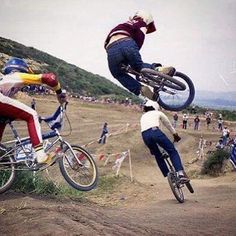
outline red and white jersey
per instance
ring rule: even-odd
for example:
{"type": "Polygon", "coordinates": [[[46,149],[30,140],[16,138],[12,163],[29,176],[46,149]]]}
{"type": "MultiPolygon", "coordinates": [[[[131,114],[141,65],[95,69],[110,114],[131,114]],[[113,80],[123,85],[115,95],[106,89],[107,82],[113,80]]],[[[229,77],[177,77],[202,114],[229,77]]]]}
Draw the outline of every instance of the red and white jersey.
{"type": "Polygon", "coordinates": [[[47,85],[53,89],[54,91],[58,91],[61,90],[60,85],[60,84],[57,80],[55,75],[51,73],[45,74],[31,74],[25,73],[16,72],[6,75],[1,75],[0,73],[0,93],[1,93],[6,96],[11,97],[15,94],[25,86],[30,85],[39,85],[43,84],[47,85]]]}
{"type": "MultiPolygon", "coordinates": [[[[42,143],[42,138],[40,125],[38,119],[38,115],[36,111],[21,102],[14,99],[10,98],[22,88],[27,85],[39,85],[44,84],[50,87],[59,94],[61,93],[61,88],[59,83],[56,77],[53,73],[41,74],[32,74],[15,72],[7,75],[0,75],[0,117],[3,116],[15,119],[23,120],[27,122],[28,129],[31,141],[34,147],[42,143]]],[[[0,122],[0,141],[1,141],[4,129],[6,124],[0,122]]]]}

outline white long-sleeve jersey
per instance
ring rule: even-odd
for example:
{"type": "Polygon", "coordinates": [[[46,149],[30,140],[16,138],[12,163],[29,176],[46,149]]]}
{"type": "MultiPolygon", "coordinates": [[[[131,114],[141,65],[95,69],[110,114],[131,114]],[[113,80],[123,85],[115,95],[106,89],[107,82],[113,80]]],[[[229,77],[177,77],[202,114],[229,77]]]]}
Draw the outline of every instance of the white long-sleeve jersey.
{"type": "Polygon", "coordinates": [[[168,118],[163,112],[155,110],[151,110],[153,111],[149,111],[143,114],[140,121],[141,127],[141,132],[142,132],[149,129],[155,127],[159,127],[160,129],[160,121],[172,134],[176,133],[176,131],[172,125],[168,118]]]}

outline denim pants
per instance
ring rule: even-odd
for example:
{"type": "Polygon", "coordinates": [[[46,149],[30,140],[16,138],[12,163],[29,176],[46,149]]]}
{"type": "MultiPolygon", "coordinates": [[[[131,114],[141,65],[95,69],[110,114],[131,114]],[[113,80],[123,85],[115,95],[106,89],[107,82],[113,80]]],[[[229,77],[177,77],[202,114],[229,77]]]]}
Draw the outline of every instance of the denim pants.
{"type": "Polygon", "coordinates": [[[107,57],[108,61],[109,69],[114,78],[116,78],[123,86],[136,95],[140,95],[141,84],[135,79],[131,76],[124,72],[121,68],[121,64],[129,65],[135,70],[139,71],[143,68],[145,67],[147,68],[151,68],[151,64],[143,63],[141,56],[139,52],[139,49],[136,43],[133,39],[126,39],[124,40],[118,41],[113,43],[107,50],[107,57]]]}
{"type": "Polygon", "coordinates": [[[162,154],[159,149],[158,145],[164,149],[169,155],[172,163],[176,171],[184,170],[183,169],[183,165],[182,165],[180,157],[174,145],[169,139],[160,129],[157,128],[153,129],[151,128],[147,130],[142,132],[142,135],[144,142],[149,149],[152,155],[154,155],[157,163],[164,177],[166,177],[169,171],[169,169],[165,161],[162,157],[162,154]]]}

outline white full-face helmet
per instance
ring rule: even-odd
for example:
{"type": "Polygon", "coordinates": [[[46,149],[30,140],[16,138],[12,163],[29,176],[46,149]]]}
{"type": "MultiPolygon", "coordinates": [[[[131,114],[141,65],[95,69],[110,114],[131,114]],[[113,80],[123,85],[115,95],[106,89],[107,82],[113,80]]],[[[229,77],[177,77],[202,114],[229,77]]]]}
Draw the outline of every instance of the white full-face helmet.
{"type": "Polygon", "coordinates": [[[132,18],[133,19],[137,19],[141,18],[147,25],[147,34],[156,31],[156,29],[153,18],[152,14],[148,12],[143,10],[140,10],[136,12],[132,18]]]}
{"type": "Polygon", "coordinates": [[[148,101],[143,105],[146,107],[152,107],[156,110],[158,111],[159,109],[160,108],[158,103],[154,101],[150,100],[146,100],[148,101]]]}

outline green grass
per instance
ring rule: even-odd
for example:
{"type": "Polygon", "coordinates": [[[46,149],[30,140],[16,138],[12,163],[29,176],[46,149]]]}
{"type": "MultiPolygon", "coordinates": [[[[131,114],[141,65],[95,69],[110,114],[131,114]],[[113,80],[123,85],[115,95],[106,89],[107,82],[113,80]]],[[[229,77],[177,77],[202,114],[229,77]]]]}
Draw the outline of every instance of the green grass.
{"type": "Polygon", "coordinates": [[[12,188],[13,190],[26,193],[35,193],[40,195],[69,196],[78,197],[82,197],[82,193],[81,192],[74,189],[69,186],[64,185],[60,184],[60,185],[54,183],[54,182],[43,177],[42,173],[38,173],[34,174],[33,172],[27,171],[18,171],[17,174],[16,179],[12,188]]]}
{"type": "Polygon", "coordinates": [[[121,178],[113,176],[100,176],[97,188],[93,191],[85,192],[79,191],[73,188],[68,185],[62,184],[57,184],[52,181],[45,178],[42,174],[42,172],[34,174],[33,172],[27,171],[17,171],[17,176],[12,188],[14,191],[26,193],[32,193],[40,195],[54,196],[63,197],[69,197],[84,200],[91,194],[100,195],[100,196],[104,194],[111,193],[119,185],[122,180],[122,176],[121,178]]]}
{"type": "Polygon", "coordinates": [[[112,175],[113,176],[102,176],[100,177],[98,186],[97,190],[101,193],[106,192],[106,193],[108,192],[112,192],[115,188],[120,183],[121,179],[122,178],[117,177],[112,175]]]}
{"type": "Polygon", "coordinates": [[[223,169],[224,161],[229,158],[230,153],[226,150],[216,150],[208,156],[206,160],[204,162],[202,167],[201,174],[207,174],[213,176],[218,176],[221,172],[222,174],[223,169]]]}

